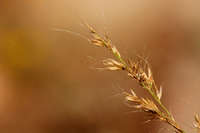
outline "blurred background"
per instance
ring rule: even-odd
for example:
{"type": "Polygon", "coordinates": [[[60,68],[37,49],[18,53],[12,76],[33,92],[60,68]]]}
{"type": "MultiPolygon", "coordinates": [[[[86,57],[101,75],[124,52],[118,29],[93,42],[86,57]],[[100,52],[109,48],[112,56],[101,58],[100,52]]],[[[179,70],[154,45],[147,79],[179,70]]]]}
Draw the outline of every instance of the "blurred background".
{"type": "Polygon", "coordinates": [[[200,113],[200,107],[199,103],[200,97],[200,29],[200,1],[190,0],[174,1],[117,0],[41,0],[28,1],[26,0],[1,0],[0,3],[0,132],[3,133],[113,133],[131,133],[135,132],[144,133],[157,132],[155,133],[171,132],[166,125],[162,125],[158,122],[144,123],[149,118],[142,113],[134,113],[134,109],[128,108],[124,103],[124,99],[120,94],[123,89],[136,88],[137,95],[148,96],[145,91],[140,88],[122,72],[99,71],[93,68],[102,67],[100,61],[111,55],[103,49],[94,47],[82,38],[70,33],[64,32],[56,32],[53,28],[63,28],[88,36],[87,30],[81,24],[84,20],[96,28],[99,32],[103,33],[107,32],[124,57],[134,57],[135,54],[141,53],[149,57],[155,79],[158,85],[163,85],[163,102],[175,116],[175,118],[185,130],[191,132],[195,130],[192,127],[194,113],[200,113]]]}

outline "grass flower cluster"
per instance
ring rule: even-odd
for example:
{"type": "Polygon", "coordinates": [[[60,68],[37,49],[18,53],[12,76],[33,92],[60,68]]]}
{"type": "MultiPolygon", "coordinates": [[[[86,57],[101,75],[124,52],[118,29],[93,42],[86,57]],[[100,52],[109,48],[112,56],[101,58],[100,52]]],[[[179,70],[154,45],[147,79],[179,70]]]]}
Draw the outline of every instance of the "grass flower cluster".
{"type": "MultiPolygon", "coordinates": [[[[154,120],[158,120],[165,123],[169,125],[174,129],[173,131],[177,133],[186,133],[182,127],[177,123],[173,116],[163,104],[161,100],[162,96],[162,87],[157,87],[156,83],[155,83],[151,69],[149,63],[144,59],[138,56],[137,58],[133,60],[129,59],[125,60],[121,55],[115,45],[113,45],[111,39],[106,35],[101,36],[94,28],[87,24],[86,25],[90,34],[91,35],[89,39],[88,39],[90,43],[96,46],[105,48],[113,54],[115,58],[109,58],[105,60],[102,61],[105,66],[104,70],[105,69],[113,71],[118,71],[120,70],[126,72],[129,77],[133,79],[144,89],[151,95],[151,99],[137,96],[137,95],[134,91],[134,89],[129,89],[129,91],[123,93],[125,98],[128,103],[133,105],[136,109],[148,114],[148,115],[152,117],[148,120],[150,121],[154,120]]],[[[198,115],[195,115],[195,121],[193,125],[198,131],[199,133],[200,127],[200,119],[198,115]]]]}

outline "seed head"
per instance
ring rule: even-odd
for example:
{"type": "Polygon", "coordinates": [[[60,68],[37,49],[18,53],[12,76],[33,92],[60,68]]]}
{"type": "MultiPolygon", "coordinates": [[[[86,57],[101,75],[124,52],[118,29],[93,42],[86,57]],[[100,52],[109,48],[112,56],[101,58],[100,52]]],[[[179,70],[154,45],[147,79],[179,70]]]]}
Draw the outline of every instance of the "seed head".
{"type": "Polygon", "coordinates": [[[196,114],[195,117],[195,122],[193,124],[195,128],[200,129],[200,119],[198,114],[196,114]]]}
{"type": "Polygon", "coordinates": [[[107,67],[104,69],[113,70],[125,70],[125,65],[119,62],[114,60],[115,59],[108,58],[110,59],[103,60],[103,64],[107,67]]]}

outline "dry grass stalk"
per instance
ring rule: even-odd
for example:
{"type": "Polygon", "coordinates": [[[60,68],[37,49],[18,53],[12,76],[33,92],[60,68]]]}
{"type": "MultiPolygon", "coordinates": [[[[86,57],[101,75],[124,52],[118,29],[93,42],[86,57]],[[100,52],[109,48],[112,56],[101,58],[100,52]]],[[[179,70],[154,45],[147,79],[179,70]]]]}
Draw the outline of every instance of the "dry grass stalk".
{"type": "MultiPolygon", "coordinates": [[[[178,133],[185,133],[185,132],[177,123],[172,115],[168,110],[162,103],[161,101],[162,93],[162,87],[159,88],[157,87],[153,78],[152,72],[147,61],[139,57],[135,60],[124,60],[121,56],[115,45],[113,45],[111,41],[107,35],[103,36],[97,33],[95,29],[90,26],[90,25],[86,24],[87,27],[90,33],[91,37],[89,40],[89,42],[96,46],[105,48],[112,52],[116,59],[112,59],[110,58],[102,62],[106,66],[105,69],[113,71],[118,70],[126,71],[128,76],[132,78],[143,88],[148,91],[148,93],[152,96],[153,100],[146,98],[138,97],[133,90],[134,89],[130,89],[130,92],[124,92],[126,100],[135,105],[134,107],[150,115],[153,118],[150,120],[159,120],[168,124],[173,127],[175,132],[178,133]],[[158,104],[159,106],[155,105],[158,104]]],[[[196,119],[196,127],[199,129],[200,125],[199,117],[195,117],[196,119]]]]}

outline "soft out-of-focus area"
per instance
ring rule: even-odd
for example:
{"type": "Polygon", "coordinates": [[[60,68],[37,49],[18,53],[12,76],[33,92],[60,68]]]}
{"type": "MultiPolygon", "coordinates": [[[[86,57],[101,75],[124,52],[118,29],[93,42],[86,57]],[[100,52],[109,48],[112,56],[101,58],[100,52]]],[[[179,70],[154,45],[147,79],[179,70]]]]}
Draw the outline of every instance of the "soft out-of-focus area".
{"type": "Polygon", "coordinates": [[[134,112],[134,109],[127,107],[124,103],[124,99],[120,94],[123,89],[134,88],[139,95],[144,96],[149,96],[122,72],[117,72],[99,71],[93,68],[102,67],[100,61],[111,55],[103,49],[94,47],[85,40],[73,33],[65,32],[57,32],[54,28],[64,28],[88,37],[87,29],[81,24],[84,20],[96,28],[99,32],[103,33],[107,32],[124,57],[134,57],[137,53],[141,53],[149,58],[157,84],[163,86],[163,101],[174,115],[178,122],[188,131],[193,131],[192,126],[193,118],[194,114],[200,112],[199,100],[200,94],[200,10],[200,1],[190,0],[161,1],[127,0],[122,1],[116,0],[61,0],[57,1],[49,0],[36,0],[32,1],[22,0],[15,1],[7,0],[1,0],[0,5],[0,132],[5,133],[108,133],[158,132],[170,132],[165,125],[161,125],[157,122],[151,123],[144,123],[149,118],[142,113],[134,112]]]}

